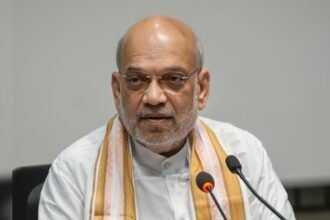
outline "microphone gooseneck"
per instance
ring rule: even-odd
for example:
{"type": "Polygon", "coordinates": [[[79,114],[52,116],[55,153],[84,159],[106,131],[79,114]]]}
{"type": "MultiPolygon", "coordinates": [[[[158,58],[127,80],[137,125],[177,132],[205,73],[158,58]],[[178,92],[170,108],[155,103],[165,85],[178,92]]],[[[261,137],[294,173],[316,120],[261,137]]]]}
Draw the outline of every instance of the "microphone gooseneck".
{"type": "Polygon", "coordinates": [[[212,176],[209,173],[205,172],[201,172],[197,175],[196,179],[196,183],[200,190],[206,193],[210,193],[210,194],[218,209],[224,219],[224,220],[228,220],[227,219],[217,200],[212,192],[212,191],[214,187],[214,180],[212,176]]]}
{"type": "Polygon", "coordinates": [[[283,220],[287,220],[275,209],[265,200],[256,192],[247,180],[242,172],[242,167],[238,159],[233,155],[229,155],[226,159],[226,163],[229,170],[233,173],[238,175],[249,189],[257,198],[260,202],[261,202],[276,215],[279,219],[283,220]]]}

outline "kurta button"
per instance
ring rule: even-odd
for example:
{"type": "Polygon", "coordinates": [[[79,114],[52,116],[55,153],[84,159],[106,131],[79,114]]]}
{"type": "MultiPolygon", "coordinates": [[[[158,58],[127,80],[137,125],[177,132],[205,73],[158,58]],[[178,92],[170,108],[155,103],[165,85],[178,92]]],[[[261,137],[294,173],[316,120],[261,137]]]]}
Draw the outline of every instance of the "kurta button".
{"type": "Polygon", "coordinates": [[[169,162],[165,162],[163,166],[166,170],[167,169],[170,167],[170,163],[169,162]]]}

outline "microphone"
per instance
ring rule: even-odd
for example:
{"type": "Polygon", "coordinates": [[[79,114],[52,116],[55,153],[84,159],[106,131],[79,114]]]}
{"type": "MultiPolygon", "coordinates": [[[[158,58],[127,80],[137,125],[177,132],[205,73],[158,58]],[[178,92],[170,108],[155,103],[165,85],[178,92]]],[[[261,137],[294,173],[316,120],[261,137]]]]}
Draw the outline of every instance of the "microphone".
{"type": "Polygon", "coordinates": [[[261,202],[276,215],[279,219],[284,220],[286,220],[281,214],[266,201],[254,190],[247,180],[242,172],[242,167],[238,159],[233,155],[229,155],[226,159],[226,163],[229,170],[233,173],[238,175],[249,189],[257,198],[257,199],[261,202]]]}
{"type": "Polygon", "coordinates": [[[227,219],[224,213],[214,195],[212,192],[212,191],[214,187],[214,180],[212,176],[208,173],[203,171],[199,173],[196,178],[196,183],[200,190],[206,193],[210,193],[211,196],[221,214],[224,219],[224,220],[228,220],[227,219]]]}

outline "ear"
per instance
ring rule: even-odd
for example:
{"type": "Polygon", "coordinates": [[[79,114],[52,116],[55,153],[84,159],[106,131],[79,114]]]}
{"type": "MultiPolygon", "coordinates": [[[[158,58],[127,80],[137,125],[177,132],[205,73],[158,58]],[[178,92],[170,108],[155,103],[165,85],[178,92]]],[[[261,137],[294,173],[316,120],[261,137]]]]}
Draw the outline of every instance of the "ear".
{"type": "Polygon", "coordinates": [[[199,88],[198,99],[198,106],[199,110],[203,110],[206,107],[208,99],[209,93],[210,79],[210,75],[208,70],[203,68],[199,74],[198,77],[198,84],[199,88]]]}
{"type": "Polygon", "coordinates": [[[112,75],[111,84],[112,88],[113,96],[115,102],[115,106],[117,110],[117,112],[119,112],[120,106],[121,87],[120,86],[120,76],[118,72],[113,72],[112,75]]]}

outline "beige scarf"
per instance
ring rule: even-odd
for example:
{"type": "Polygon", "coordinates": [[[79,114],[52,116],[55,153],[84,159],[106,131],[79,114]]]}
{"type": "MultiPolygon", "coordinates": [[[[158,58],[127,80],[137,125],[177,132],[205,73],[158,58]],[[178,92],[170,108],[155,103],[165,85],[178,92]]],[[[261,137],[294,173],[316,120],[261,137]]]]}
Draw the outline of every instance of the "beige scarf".
{"type": "MultiPolygon", "coordinates": [[[[93,190],[91,194],[89,220],[108,220],[112,219],[133,220],[137,219],[136,213],[135,198],[132,171],[132,158],[128,143],[128,135],[117,116],[116,116],[109,121],[105,137],[97,155],[94,169],[93,190]]],[[[246,219],[242,193],[238,179],[226,167],[225,162],[226,154],[213,131],[198,118],[194,127],[188,136],[191,148],[190,169],[190,184],[195,211],[195,215],[196,220],[211,220],[222,219],[215,205],[210,196],[200,190],[195,183],[196,176],[200,171],[204,171],[208,172],[215,177],[215,187],[213,192],[219,200],[225,214],[229,220],[242,220],[246,219]]]]}

